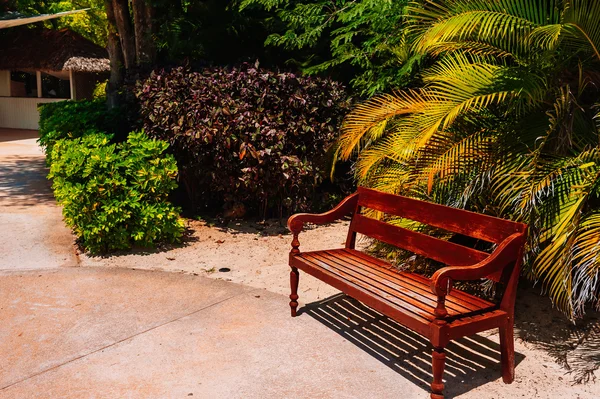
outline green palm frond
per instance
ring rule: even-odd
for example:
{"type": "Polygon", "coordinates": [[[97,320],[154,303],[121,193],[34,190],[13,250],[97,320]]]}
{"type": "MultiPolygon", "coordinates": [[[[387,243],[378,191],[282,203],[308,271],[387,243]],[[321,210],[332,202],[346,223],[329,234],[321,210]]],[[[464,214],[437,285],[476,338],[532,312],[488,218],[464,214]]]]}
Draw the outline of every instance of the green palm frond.
{"type": "Polygon", "coordinates": [[[410,169],[403,165],[396,163],[390,163],[379,169],[379,173],[375,173],[364,179],[359,179],[359,183],[376,189],[385,192],[389,192],[389,193],[409,195],[411,183],[411,173],[410,169]]]}
{"type": "Polygon", "coordinates": [[[543,49],[552,50],[557,48],[565,32],[565,27],[561,24],[555,24],[553,25],[547,25],[539,26],[535,28],[529,33],[528,40],[531,43],[535,43],[539,47],[543,49]]]}
{"type": "Polygon", "coordinates": [[[416,144],[420,136],[419,130],[412,125],[410,120],[404,119],[396,122],[394,128],[387,132],[385,137],[380,140],[373,142],[361,152],[361,156],[357,161],[355,166],[357,178],[364,179],[370,172],[378,167],[384,162],[389,161],[401,164],[406,164],[408,160],[413,158],[418,147],[416,144]]]}
{"type": "Polygon", "coordinates": [[[338,149],[335,157],[344,160],[349,159],[354,152],[358,152],[365,144],[372,140],[380,137],[382,133],[381,129],[384,123],[398,116],[422,112],[427,103],[426,99],[420,91],[413,90],[409,90],[405,92],[399,92],[377,96],[357,106],[345,119],[338,142],[338,149]]]}
{"type": "Polygon", "coordinates": [[[359,106],[346,117],[338,143],[337,158],[344,159],[357,155],[354,171],[360,184],[390,192],[487,213],[527,223],[530,227],[524,272],[527,277],[540,282],[558,307],[571,318],[581,316],[587,303],[600,307],[600,126],[600,55],[600,0],[429,0],[409,6],[406,38],[410,54],[427,59],[427,67],[420,75],[420,87],[372,98],[359,106]]]}
{"type": "Polygon", "coordinates": [[[600,15],[600,2],[593,0],[568,0],[566,6],[566,11],[564,17],[564,27],[574,36],[578,36],[588,44],[598,61],[600,61],[600,24],[597,22],[600,15]]]}
{"type": "Polygon", "coordinates": [[[433,187],[434,181],[438,184],[446,184],[455,177],[461,174],[468,173],[474,174],[478,172],[481,167],[485,168],[485,164],[491,161],[493,157],[492,150],[492,145],[494,142],[494,136],[487,131],[478,131],[456,141],[447,136],[442,136],[430,141],[429,145],[423,148],[419,154],[418,167],[415,182],[427,184],[427,189],[430,193],[433,187]]]}
{"type": "Polygon", "coordinates": [[[519,1],[505,0],[488,1],[482,0],[460,0],[448,1],[440,3],[428,0],[425,7],[413,6],[409,7],[409,11],[414,15],[415,20],[414,29],[421,34],[414,47],[417,52],[427,53],[436,49],[441,43],[475,41],[500,48],[517,56],[528,53],[528,42],[523,39],[539,26],[559,22],[559,15],[556,11],[559,0],[548,1],[542,6],[538,0],[523,0],[519,1]]]}
{"type": "Polygon", "coordinates": [[[508,51],[492,45],[475,41],[466,41],[456,42],[450,41],[452,42],[440,42],[430,48],[429,53],[434,56],[439,56],[449,52],[457,52],[461,51],[468,54],[483,57],[493,57],[496,59],[514,57],[514,55],[508,51]]]}
{"type": "Polygon", "coordinates": [[[600,266],[600,211],[593,211],[582,217],[576,236],[573,243],[573,252],[572,261],[575,266],[573,273],[573,285],[578,295],[574,298],[573,303],[574,309],[576,313],[583,313],[585,310],[585,305],[590,302],[595,304],[597,308],[600,308],[600,266]]]}
{"type": "MultiPolygon", "coordinates": [[[[472,63],[466,56],[443,59],[433,67],[422,77],[426,85],[422,91],[411,90],[375,97],[360,105],[346,117],[343,125],[336,156],[345,161],[354,153],[363,148],[367,149],[369,156],[373,155],[367,144],[377,141],[382,134],[382,127],[387,126],[387,121],[397,118],[409,119],[408,123],[420,132],[414,144],[417,148],[425,145],[434,134],[451,126],[460,115],[481,110],[493,104],[499,104],[517,93],[496,88],[494,77],[501,67],[483,63],[472,63]]],[[[389,152],[388,157],[398,159],[398,153],[389,152]]],[[[379,160],[383,158],[382,151],[378,151],[379,160]]],[[[369,162],[371,166],[377,162],[369,162]]],[[[387,148],[394,149],[389,144],[387,148]]]]}
{"type": "Polygon", "coordinates": [[[533,271],[544,281],[544,286],[549,292],[551,297],[560,308],[574,313],[575,307],[575,302],[580,302],[577,297],[578,293],[573,290],[573,271],[575,251],[575,246],[582,226],[584,210],[588,200],[593,193],[593,188],[600,183],[600,165],[582,165],[581,167],[588,170],[581,174],[580,184],[570,186],[571,196],[560,204],[559,214],[556,223],[548,227],[544,233],[541,242],[543,248],[533,263],[533,271]]]}

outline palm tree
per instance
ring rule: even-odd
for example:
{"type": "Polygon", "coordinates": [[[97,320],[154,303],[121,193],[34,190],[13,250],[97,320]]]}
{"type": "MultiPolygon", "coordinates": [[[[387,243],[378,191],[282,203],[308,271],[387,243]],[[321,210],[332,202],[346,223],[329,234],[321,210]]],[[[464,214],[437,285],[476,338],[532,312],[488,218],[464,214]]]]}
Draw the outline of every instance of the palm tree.
{"type": "Polygon", "coordinates": [[[356,155],[355,172],[360,184],[384,190],[526,222],[531,226],[525,275],[535,281],[540,281],[558,307],[572,318],[580,317],[589,303],[600,308],[600,20],[600,0],[449,0],[427,1],[410,6],[406,29],[412,52],[430,60],[421,74],[420,87],[375,97],[358,106],[346,117],[335,156],[343,161],[356,155]]]}

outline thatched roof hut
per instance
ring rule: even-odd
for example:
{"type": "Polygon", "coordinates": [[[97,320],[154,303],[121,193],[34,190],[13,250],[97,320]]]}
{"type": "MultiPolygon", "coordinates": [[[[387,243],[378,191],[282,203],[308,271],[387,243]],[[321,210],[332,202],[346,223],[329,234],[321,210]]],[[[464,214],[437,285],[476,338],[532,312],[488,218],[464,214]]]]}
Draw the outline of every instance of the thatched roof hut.
{"type": "Polygon", "coordinates": [[[110,71],[108,55],[106,50],[76,33],[68,29],[55,30],[23,27],[3,30],[0,35],[0,70],[30,69],[43,70],[85,72],[93,72],[98,73],[110,71]]]}
{"type": "Polygon", "coordinates": [[[0,127],[37,129],[39,117],[37,106],[41,103],[91,98],[97,83],[107,80],[110,68],[107,51],[76,33],[67,29],[55,30],[40,28],[29,28],[25,26],[0,30],[0,127]]]}

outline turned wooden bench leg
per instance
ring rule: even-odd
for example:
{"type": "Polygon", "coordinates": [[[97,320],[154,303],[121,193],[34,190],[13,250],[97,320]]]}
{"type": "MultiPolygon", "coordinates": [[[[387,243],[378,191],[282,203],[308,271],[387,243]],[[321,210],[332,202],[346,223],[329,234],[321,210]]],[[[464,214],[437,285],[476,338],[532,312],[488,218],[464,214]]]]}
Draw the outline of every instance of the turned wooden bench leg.
{"type": "Polygon", "coordinates": [[[298,301],[297,303],[299,297],[297,293],[298,289],[299,277],[299,270],[295,267],[291,267],[290,278],[291,293],[289,297],[290,298],[291,316],[296,318],[297,313],[298,301]]]}
{"type": "Polygon", "coordinates": [[[445,353],[444,348],[434,348],[432,355],[433,377],[433,381],[431,384],[431,399],[443,399],[443,389],[444,391],[443,375],[445,364],[445,353]]]}
{"type": "Polygon", "coordinates": [[[514,367],[515,369],[514,360],[514,323],[511,317],[505,325],[499,328],[500,336],[501,357],[502,371],[502,375],[504,383],[509,384],[513,382],[514,378],[514,367]]]}

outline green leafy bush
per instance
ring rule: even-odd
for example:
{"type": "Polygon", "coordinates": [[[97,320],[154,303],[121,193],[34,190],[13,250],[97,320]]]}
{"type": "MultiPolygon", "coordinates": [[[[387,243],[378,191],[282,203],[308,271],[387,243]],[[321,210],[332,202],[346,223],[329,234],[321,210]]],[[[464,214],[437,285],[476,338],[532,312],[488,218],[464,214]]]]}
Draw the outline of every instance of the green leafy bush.
{"type": "Polygon", "coordinates": [[[42,104],[38,106],[40,114],[39,128],[40,136],[39,143],[45,150],[48,155],[51,152],[53,144],[58,140],[63,139],[71,139],[80,137],[89,132],[107,132],[116,133],[120,136],[124,127],[120,111],[115,109],[108,111],[104,100],[98,99],[96,100],[66,101],[42,104]]]}
{"type": "Polygon", "coordinates": [[[183,235],[184,225],[177,209],[167,202],[168,193],[176,187],[177,166],[172,156],[163,154],[169,145],[162,141],[149,139],[143,132],[131,133],[126,141],[118,144],[111,143],[111,135],[89,132],[84,136],[72,139],[63,139],[56,141],[49,156],[51,164],[49,178],[53,178],[53,187],[56,198],[63,207],[63,214],[66,222],[74,231],[82,246],[93,254],[118,249],[126,249],[133,245],[150,246],[158,242],[178,242],[183,235]]]}
{"type": "Polygon", "coordinates": [[[196,73],[183,68],[156,72],[139,86],[137,91],[144,127],[151,137],[166,140],[171,144],[181,172],[181,177],[193,203],[212,208],[224,205],[229,209],[241,205],[264,216],[268,213],[281,214],[284,209],[291,211],[309,208],[313,201],[315,189],[327,175],[326,154],[337,134],[337,130],[350,106],[350,100],[340,84],[331,80],[299,76],[289,73],[279,73],[259,68],[255,65],[244,64],[234,68],[210,68],[196,73]]]}

